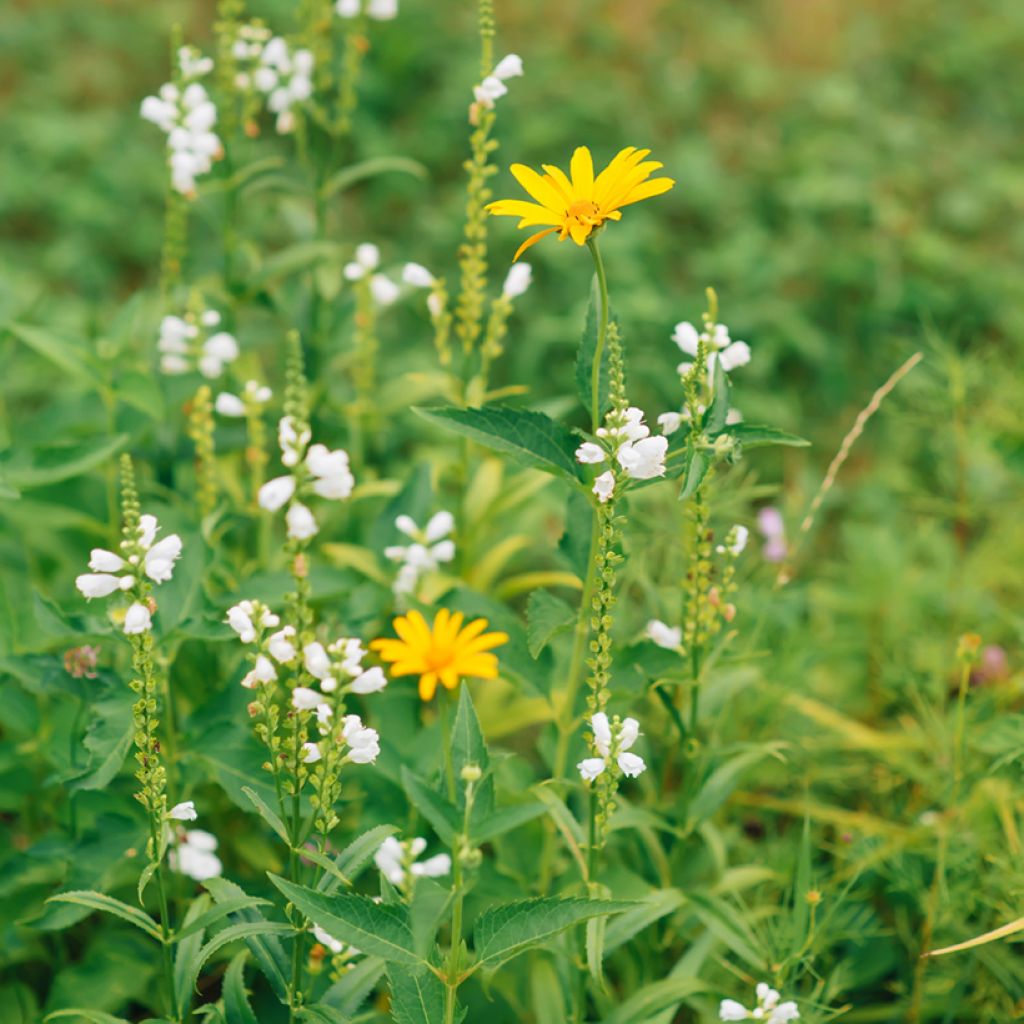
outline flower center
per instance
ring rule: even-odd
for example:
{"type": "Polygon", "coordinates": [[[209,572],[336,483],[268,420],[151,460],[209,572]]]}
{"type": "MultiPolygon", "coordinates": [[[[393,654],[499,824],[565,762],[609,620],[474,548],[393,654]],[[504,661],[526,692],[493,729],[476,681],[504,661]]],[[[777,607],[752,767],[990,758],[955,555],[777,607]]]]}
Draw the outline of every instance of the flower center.
{"type": "Polygon", "coordinates": [[[425,658],[426,663],[431,671],[438,672],[448,667],[453,662],[452,652],[446,648],[432,648],[426,653],[425,658]]]}
{"type": "Polygon", "coordinates": [[[597,204],[591,200],[577,200],[570,205],[566,214],[567,218],[575,220],[581,224],[593,226],[599,225],[602,221],[600,210],[597,204]]]}

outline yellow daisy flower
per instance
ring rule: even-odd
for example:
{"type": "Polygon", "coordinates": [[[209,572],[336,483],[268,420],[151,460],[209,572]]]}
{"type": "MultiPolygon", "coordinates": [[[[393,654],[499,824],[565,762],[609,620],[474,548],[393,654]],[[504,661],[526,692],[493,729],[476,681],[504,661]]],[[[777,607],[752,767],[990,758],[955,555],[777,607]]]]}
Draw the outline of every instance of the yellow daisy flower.
{"type": "Polygon", "coordinates": [[[390,671],[392,676],[419,675],[419,696],[425,701],[432,700],[439,681],[448,689],[455,689],[461,677],[494,678],[498,675],[498,659],[489,649],[508,642],[508,635],[503,632],[484,633],[489,623],[485,618],[477,618],[463,628],[463,613],[440,609],[430,627],[419,611],[414,610],[393,620],[393,626],[398,635],[397,639],[383,638],[372,641],[370,648],[378,653],[383,661],[392,663],[390,671]]]}
{"type": "Polygon", "coordinates": [[[674,186],[675,180],[665,177],[648,180],[651,174],[663,166],[660,162],[644,160],[651,150],[626,147],[595,177],[591,153],[587,147],[577,147],[572,157],[570,167],[571,180],[560,168],[543,164],[544,176],[523,164],[512,164],[511,173],[536,202],[510,199],[491,202],[486,208],[492,215],[520,217],[519,228],[551,224],[527,239],[517,250],[513,263],[524,251],[550,233],[559,231],[559,242],[569,237],[581,247],[594,230],[608,220],[620,220],[622,207],[666,192],[674,186]]]}

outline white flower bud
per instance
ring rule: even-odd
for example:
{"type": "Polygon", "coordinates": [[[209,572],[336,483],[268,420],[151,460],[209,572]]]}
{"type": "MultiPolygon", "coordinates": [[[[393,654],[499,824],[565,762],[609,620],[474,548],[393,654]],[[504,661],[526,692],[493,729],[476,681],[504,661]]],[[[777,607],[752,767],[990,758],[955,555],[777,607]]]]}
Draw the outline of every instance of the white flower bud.
{"type": "Polygon", "coordinates": [[[125,635],[137,635],[148,631],[151,627],[151,614],[148,607],[136,601],[127,609],[123,627],[125,635]]]}

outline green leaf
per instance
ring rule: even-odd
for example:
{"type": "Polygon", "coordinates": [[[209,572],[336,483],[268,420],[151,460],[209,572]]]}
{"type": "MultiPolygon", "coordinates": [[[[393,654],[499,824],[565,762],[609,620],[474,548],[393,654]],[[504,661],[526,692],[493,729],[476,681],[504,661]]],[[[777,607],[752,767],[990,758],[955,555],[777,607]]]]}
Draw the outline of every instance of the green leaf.
{"type": "MultiPolygon", "coordinates": [[[[347,880],[350,885],[377,851],[385,839],[399,832],[399,829],[391,825],[380,825],[369,830],[354,840],[334,859],[334,866],[341,877],[347,880]]],[[[336,889],[340,881],[337,877],[329,877],[325,875],[318,884],[317,889],[329,893],[336,889]]]]}
{"type": "Polygon", "coordinates": [[[735,907],[725,901],[692,890],[687,893],[688,900],[699,920],[713,935],[738,957],[742,959],[753,969],[759,973],[767,966],[766,957],[757,950],[757,938],[751,930],[749,924],[735,907]]]}
{"type": "MultiPolygon", "coordinates": [[[[278,938],[274,935],[254,935],[246,935],[246,943],[261,971],[268,980],[276,996],[283,1002],[287,1001],[289,960],[278,938]]],[[[222,878],[207,879],[203,884],[206,889],[213,897],[216,903],[221,904],[247,896],[239,886],[222,878]]],[[[231,912],[243,921],[260,922],[264,920],[263,915],[254,907],[231,912]]]]}
{"type": "Polygon", "coordinates": [[[490,770],[490,757],[473,703],[469,687],[464,682],[460,687],[457,711],[452,731],[451,741],[454,776],[457,781],[457,806],[463,812],[465,807],[465,786],[460,782],[463,770],[473,764],[481,771],[481,777],[476,786],[471,825],[492,814],[494,806],[494,783],[490,770]]]}
{"type": "Polygon", "coordinates": [[[553,474],[574,483],[583,480],[573,453],[578,446],[577,438],[562,424],[543,413],[503,406],[488,406],[480,409],[448,407],[430,409],[414,408],[421,417],[495,450],[509,455],[522,465],[553,474]]]}
{"type": "Polygon", "coordinates": [[[659,889],[651,892],[634,907],[618,916],[608,924],[605,939],[605,952],[609,953],[630,940],[649,925],[679,909],[685,902],[685,897],[679,889],[659,889]]]}
{"type": "Polygon", "coordinates": [[[635,905],[630,902],[606,900],[570,899],[543,897],[492,908],[479,916],[474,928],[474,947],[481,967],[495,968],[532,946],[542,942],[567,928],[600,915],[620,913],[635,905]]]}
{"type": "Polygon", "coordinates": [[[290,245],[270,256],[250,279],[249,284],[251,292],[257,291],[261,287],[278,279],[288,277],[317,265],[325,261],[341,259],[341,246],[336,242],[324,240],[308,240],[290,245]]]}
{"type": "Polygon", "coordinates": [[[527,618],[527,638],[530,654],[536,659],[554,636],[572,627],[576,620],[577,613],[569,604],[546,590],[539,589],[531,592],[528,599],[526,612],[527,618]]]}
{"type": "Polygon", "coordinates": [[[90,890],[78,890],[58,894],[49,898],[48,902],[63,902],[75,904],[114,915],[133,924],[160,942],[163,942],[161,930],[156,922],[142,910],[102,893],[90,890]]]}
{"type": "Polygon", "coordinates": [[[691,497],[699,488],[712,464],[712,457],[704,451],[694,450],[689,462],[684,483],[679,495],[679,500],[684,501],[691,497]]]}
{"type": "Polygon", "coordinates": [[[810,906],[806,898],[811,886],[811,859],[810,818],[805,816],[802,833],[792,896],[793,911],[792,920],[792,949],[802,948],[807,937],[810,920],[810,906]]]}
{"type": "Polygon", "coordinates": [[[409,922],[413,937],[413,947],[416,953],[426,959],[434,945],[438,928],[451,900],[452,892],[426,877],[417,880],[409,910],[409,922]]]}
{"type": "Polygon", "coordinates": [[[79,378],[94,386],[101,386],[102,380],[95,357],[92,352],[82,341],[59,336],[45,329],[28,324],[8,323],[6,329],[28,347],[66,373],[79,378]]]}
{"type": "Polygon", "coordinates": [[[197,932],[207,928],[228,916],[239,911],[260,906],[272,906],[271,902],[265,899],[246,895],[228,898],[207,909],[195,918],[189,917],[183,923],[181,929],[174,935],[174,941],[179,942],[197,932]]]}
{"type": "Polygon", "coordinates": [[[396,172],[407,174],[422,180],[428,177],[427,169],[422,163],[406,157],[394,156],[386,156],[363,160],[347,167],[328,178],[321,190],[322,197],[327,199],[346,190],[359,182],[385,173],[396,172]]]}
{"type": "Polygon", "coordinates": [[[86,473],[105,463],[115,454],[122,450],[129,440],[129,435],[122,433],[113,436],[104,435],[81,442],[57,445],[39,450],[32,465],[16,467],[6,465],[3,470],[4,482],[9,486],[22,489],[52,485],[86,473]]]}
{"type": "Polygon", "coordinates": [[[271,827],[274,831],[287,845],[291,847],[291,840],[286,828],[281,819],[251,787],[243,786],[241,791],[253,804],[261,816],[271,827]]]}
{"type": "Polygon", "coordinates": [[[249,1003],[244,981],[244,968],[248,955],[248,951],[241,951],[232,960],[225,974],[222,991],[227,1024],[260,1024],[249,1003]]]}
{"type": "Polygon", "coordinates": [[[322,996],[321,1002],[337,1008],[343,1013],[351,1015],[356,1013],[376,987],[385,970],[386,962],[379,957],[363,957],[346,971],[322,996]]]}
{"type": "Polygon", "coordinates": [[[712,387],[713,393],[711,404],[705,416],[704,428],[707,433],[713,437],[722,431],[725,427],[730,405],[730,397],[731,385],[720,358],[716,358],[714,364],[712,387]]]}
{"type": "Polygon", "coordinates": [[[217,951],[233,942],[256,936],[278,936],[295,934],[292,926],[284,923],[265,921],[248,921],[228,926],[209,940],[189,962],[186,976],[187,992],[192,992],[202,967],[217,951]]]}
{"type": "Polygon", "coordinates": [[[445,1018],[445,986],[435,974],[426,968],[408,969],[393,964],[388,966],[388,977],[391,995],[391,1010],[395,1024],[437,1024],[445,1018]]]}
{"type": "Polygon", "coordinates": [[[410,801],[431,824],[442,841],[447,845],[452,845],[455,834],[461,829],[461,819],[457,809],[450,804],[445,797],[435,790],[406,766],[402,766],[401,772],[402,784],[410,801]]]}
{"type": "Polygon", "coordinates": [[[806,447],[810,445],[809,441],[803,438],[769,426],[743,423],[730,425],[725,433],[733,437],[742,444],[743,448],[753,448],[774,445],[797,447],[806,447]]]}
{"type": "Polygon", "coordinates": [[[192,987],[191,983],[198,975],[198,967],[195,966],[202,949],[204,927],[193,927],[209,907],[211,900],[207,894],[203,893],[193,902],[184,918],[182,932],[188,929],[188,933],[184,939],[179,936],[174,964],[174,988],[176,1004],[183,1011],[183,1015],[187,1016],[186,1012],[191,1003],[192,987]]]}
{"type": "Polygon", "coordinates": [[[132,702],[124,692],[110,693],[92,705],[93,719],[82,742],[91,757],[81,776],[69,784],[69,791],[104,789],[117,774],[123,765],[134,736],[134,725],[132,713],[132,702]]]}
{"type": "Polygon", "coordinates": [[[688,826],[691,830],[718,810],[736,788],[743,773],[755,764],[774,752],[774,747],[763,746],[746,750],[717,767],[704,783],[689,807],[688,826]]]}
{"type": "Polygon", "coordinates": [[[477,845],[487,842],[544,814],[547,809],[543,803],[530,802],[500,808],[471,827],[471,842],[477,845]]]}
{"type": "Polygon", "coordinates": [[[322,1003],[317,1003],[302,1007],[297,1014],[297,1019],[301,1021],[307,1021],[311,1024],[349,1024],[349,1018],[333,1007],[322,1003]]]}
{"type": "Polygon", "coordinates": [[[68,1018],[74,1018],[79,1021],[83,1020],[93,1024],[132,1024],[124,1018],[118,1017],[111,1014],[96,1010],[84,1009],[62,1009],[49,1013],[44,1019],[45,1023],[68,1018]]]}
{"type": "Polygon", "coordinates": [[[641,990],[614,1009],[609,1015],[603,1018],[601,1024],[640,1024],[659,1012],[676,1006],[688,996],[701,992],[707,991],[707,986],[697,978],[669,978],[646,985],[641,990]]]}
{"type": "MultiPolygon", "coordinates": [[[[575,373],[578,397],[588,414],[592,412],[592,373],[597,344],[600,312],[600,295],[596,274],[592,279],[584,327],[577,355],[575,373]]],[[[606,344],[602,354],[599,385],[599,413],[602,420],[610,408],[610,360],[609,349],[606,344]]],[[[609,323],[618,323],[614,315],[609,307],[609,323]]]]}
{"type": "Polygon", "coordinates": [[[405,908],[389,904],[377,904],[368,896],[353,894],[327,894],[294,884],[269,872],[270,881],[307,917],[337,939],[349,943],[367,954],[379,956],[391,962],[413,966],[420,965],[425,961],[413,951],[413,937],[405,908]]]}

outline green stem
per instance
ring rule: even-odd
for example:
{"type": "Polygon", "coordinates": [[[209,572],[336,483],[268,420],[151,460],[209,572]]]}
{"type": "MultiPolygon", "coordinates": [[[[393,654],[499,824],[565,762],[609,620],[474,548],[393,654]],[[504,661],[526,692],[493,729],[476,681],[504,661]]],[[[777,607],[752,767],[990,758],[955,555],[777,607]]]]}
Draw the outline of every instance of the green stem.
{"type": "Polygon", "coordinates": [[[594,354],[591,377],[591,407],[592,429],[595,433],[600,425],[601,417],[600,389],[601,375],[601,367],[607,331],[609,300],[605,269],[596,238],[592,235],[586,240],[594,261],[599,292],[600,306],[597,341],[594,354]]]}
{"type": "Polygon", "coordinates": [[[444,690],[439,696],[445,771],[448,799],[453,805],[456,800],[456,786],[454,774],[454,766],[451,742],[451,730],[449,718],[449,702],[448,691],[444,690]]]}
{"type": "Polygon", "coordinates": [[[954,749],[953,798],[954,804],[958,798],[963,775],[963,760],[965,725],[966,700],[969,684],[971,663],[965,660],[962,668],[958,694],[956,727],[954,749]]]}
{"type": "Polygon", "coordinates": [[[155,813],[151,811],[150,820],[150,832],[154,858],[158,858],[156,872],[156,877],[160,910],[160,924],[162,939],[162,963],[163,977],[169,1014],[174,1021],[180,1021],[182,1016],[176,1004],[173,964],[171,950],[168,902],[166,890],[163,861],[161,856],[160,829],[163,823],[158,821],[155,813]]]}

